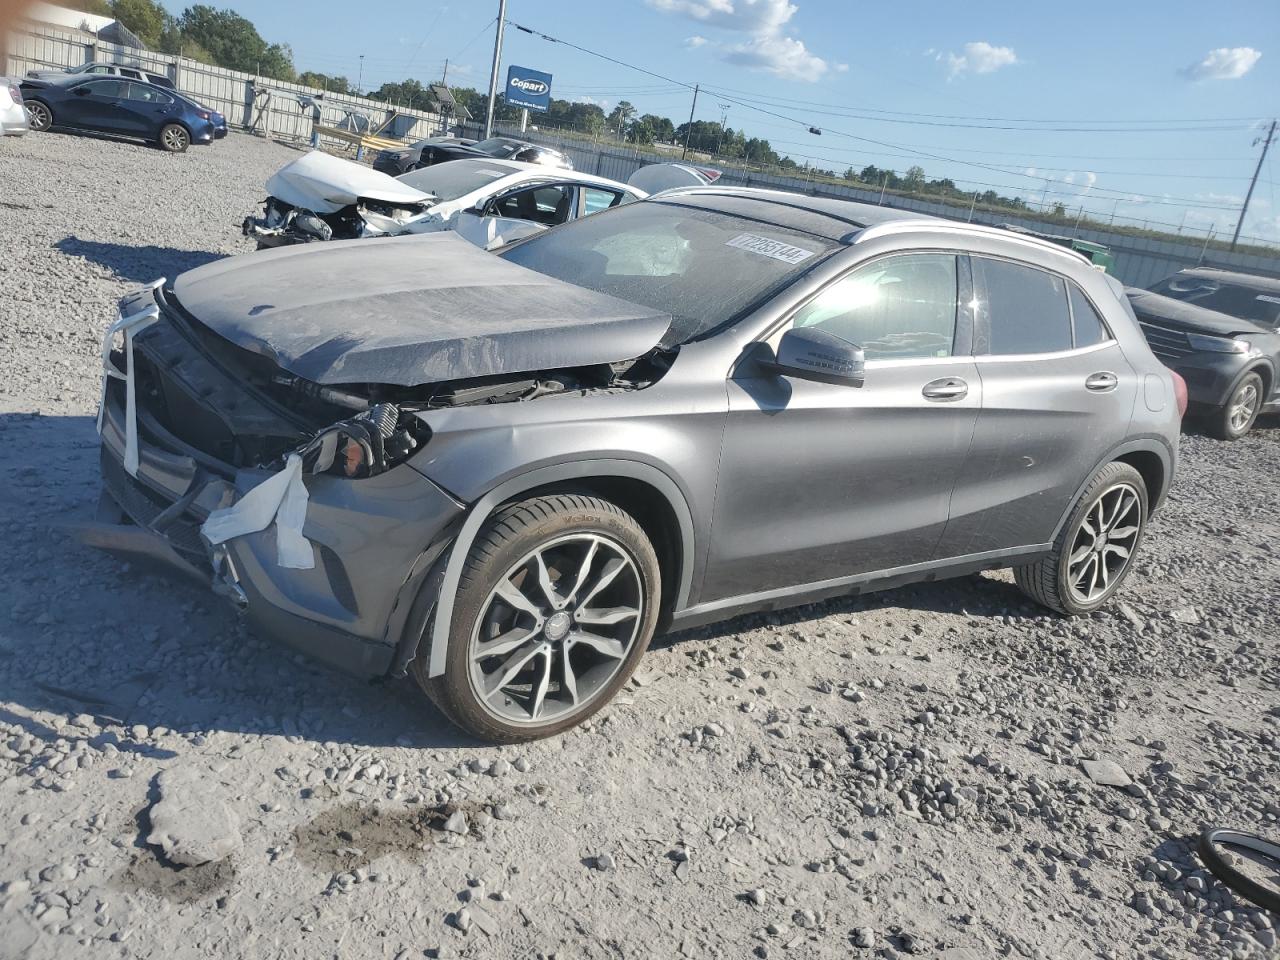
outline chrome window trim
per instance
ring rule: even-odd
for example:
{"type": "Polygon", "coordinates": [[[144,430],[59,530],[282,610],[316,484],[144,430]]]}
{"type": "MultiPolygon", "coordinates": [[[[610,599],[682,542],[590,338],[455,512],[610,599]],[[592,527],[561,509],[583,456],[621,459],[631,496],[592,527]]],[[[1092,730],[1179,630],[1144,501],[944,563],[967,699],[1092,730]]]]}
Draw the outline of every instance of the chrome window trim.
{"type": "Polygon", "coordinates": [[[979,363],[1002,362],[1022,362],[1048,360],[1056,360],[1086,355],[1119,345],[1114,337],[1105,341],[1085,347],[1049,352],[1017,354],[985,354],[977,355],[974,359],[979,363]]]}

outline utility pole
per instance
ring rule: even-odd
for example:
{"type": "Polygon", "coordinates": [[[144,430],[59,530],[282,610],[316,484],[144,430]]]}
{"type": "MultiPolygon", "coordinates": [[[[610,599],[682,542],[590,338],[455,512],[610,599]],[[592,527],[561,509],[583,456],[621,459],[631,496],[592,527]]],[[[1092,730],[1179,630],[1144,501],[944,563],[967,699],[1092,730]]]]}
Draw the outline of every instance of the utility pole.
{"type": "Polygon", "coordinates": [[[505,23],[506,0],[499,0],[499,8],[496,27],[494,52],[491,71],[484,135],[484,139],[488,139],[492,134],[498,81],[505,23]]]}
{"type": "Polygon", "coordinates": [[[447,76],[449,61],[447,57],[444,62],[444,68],[441,83],[442,87],[447,85],[447,76]]]}
{"type": "MultiPolygon", "coordinates": [[[[1273,119],[1266,137],[1262,139],[1262,150],[1250,185],[1248,189],[1236,228],[1229,249],[1234,251],[1243,225],[1252,196],[1270,145],[1274,141],[1277,121],[1273,119]]],[[[1255,146],[1259,141],[1255,140],[1255,146]]]]}
{"type": "Polygon", "coordinates": [[[357,86],[357,94],[359,95],[362,88],[362,83],[363,61],[366,55],[359,55],[359,66],[357,86]]]}
{"type": "Polygon", "coordinates": [[[686,135],[681,159],[684,160],[687,156],[692,128],[693,119],[700,86],[701,85],[695,84],[694,93],[691,108],[689,120],[686,131],[686,135]]]}

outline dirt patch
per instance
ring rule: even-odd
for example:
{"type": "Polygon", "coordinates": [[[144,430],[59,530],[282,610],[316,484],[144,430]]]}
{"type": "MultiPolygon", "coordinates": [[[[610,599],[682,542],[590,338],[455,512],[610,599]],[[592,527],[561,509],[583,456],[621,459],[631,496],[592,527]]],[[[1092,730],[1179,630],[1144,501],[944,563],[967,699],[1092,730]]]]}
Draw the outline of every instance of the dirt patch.
{"type": "Polygon", "coordinates": [[[473,825],[482,805],[473,803],[440,805],[415,809],[388,809],[363,803],[350,803],[328,809],[294,831],[295,854],[300,861],[322,872],[348,872],[367,865],[389,853],[413,861],[421,860],[429,849],[444,833],[444,825],[455,812],[462,811],[473,825]]]}
{"type": "Polygon", "coordinates": [[[121,889],[150,893],[173,903],[186,904],[215,897],[228,889],[235,876],[235,868],[229,859],[196,866],[180,866],[162,859],[156,852],[148,848],[135,855],[127,866],[113,878],[112,884],[121,889]]]}

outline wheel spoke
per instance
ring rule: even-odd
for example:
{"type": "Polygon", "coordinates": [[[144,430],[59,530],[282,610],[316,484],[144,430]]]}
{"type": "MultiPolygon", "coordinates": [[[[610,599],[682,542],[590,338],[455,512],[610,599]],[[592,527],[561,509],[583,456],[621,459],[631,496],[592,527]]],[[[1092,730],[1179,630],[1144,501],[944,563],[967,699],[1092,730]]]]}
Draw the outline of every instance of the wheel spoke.
{"type": "Polygon", "coordinates": [[[1093,551],[1092,545],[1086,545],[1073,552],[1068,560],[1069,568],[1075,568],[1081,562],[1087,558],[1093,551]]]}
{"type": "Polygon", "coordinates": [[[531,719],[537,719],[542,709],[548,689],[551,676],[553,658],[550,650],[546,650],[542,658],[543,666],[535,691],[530,713],[531,719]]]}
{"type": "Polygon", "coordinates": [[[537,636],[538,628],[526,629],[516,628],[506,632],[495,638],[478,643],[473,653],[472,660],[480,660],[501,655],[514,651],[537,636]]]}
{"type": "Polygon", "coordinates": [[[614,558],[605,564],[598,578],[587,595],[578,602],[578,610],[588,606],[591,600],[610,585],[627,566],[627,562],[621,558],[614,558]]]}
{"type": "Polygon", "coordinates": [[[1104,554],[1108,553],[1112,553],[1124,559],[1128,559],[1132,552],[1127,548],[1114,544],[1110,544],[1104,548],[1104,554]]]}
{"type": "Polygon", "coordinates": [[[575,598],[586,582],[599,545],[599,540],[592,539],[577,573],[575,581],[568,595],[570,600],[575,598]]]}
{"type": "Polygon", "coordinates": [[[496,592],[499,597],[510,606],[520,611],[528,614],[539,620],[542,620],[542,611],[518,588],[508,579],[504,579],[496,586],[496,592]]]}
{"type": "Polygon", "coordinates": [[[1110,540],[1113,542],[1117,540],[1124,540],[1137,534],[1140,528],[1135,524],[1130,526],[1113,528],[1110,533],[1110,540]]]}
{"type": "Polygon", "coordinates": [[[570,633],[566,639],[566,653],[572,645],[581,644],[591,647],[598,652],[614,659],[621,659],[625,657],[626,647],[621,641],[582,631],[575,631],[570,633]]]}
{"type": "Polygon", "coordinates": [[[487,697],[497,693],[511,681],[528,663],[533,657],[544,650],[540,645],[534,645],[525,650],[517,652],[512,656],[496,671],[485,678],[485,692],[487,697]]]}
{"type": "Polygon", "coordinates": [[[562,669],[562,680],[563,688],[569,696],[571,704],[576,705],[579,699],[576,678],[569,655],[570,651],[567,647],[562,653],[561,659],[562,669]]]}
{"type": "Polygon", "coordinates": [[[553,610],[561,608],[563,602],[552,585],[549,572],[543,555],[539,553],[534,557],[537,570],[538,583],[548,603],[553,610]]]}
{"type": "Polygon", "coordinates": [[[640,611],[636,608],[620,606],[596,610],[579,609],[575,615],[577,623],[597,626],[608,626],[615,625],[621,621],[639,616],[640,611]]]}
{"type": "Polygon", "coordinates": [[[1093,575],[1093,568],[1097,561],[1097,557],[1095,553],[1091,552],[1076,572],[1074,578],[1074,584],[1077,590],[1083,590],[1082,584],[1087,580],[1092,581],[1093,575]]]}

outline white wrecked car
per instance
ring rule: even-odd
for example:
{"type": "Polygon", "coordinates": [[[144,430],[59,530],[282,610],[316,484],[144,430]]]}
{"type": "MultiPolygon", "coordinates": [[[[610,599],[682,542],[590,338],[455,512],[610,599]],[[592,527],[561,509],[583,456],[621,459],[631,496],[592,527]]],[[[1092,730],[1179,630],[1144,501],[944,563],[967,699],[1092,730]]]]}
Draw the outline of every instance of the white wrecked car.
{"type": "Polygon", "coordinates": [[[661,190],[713,182],[719,172],[677,164],[655,164],[640,169],[627,184],[592,175],[535,164],[495,159],[460,160],[428,167],[394,177],[315,150],[286,165],[268,180],[263,216],[244,219],[243,234],[257,240],[260,248],[335,239],[354,239],[452,230],[479,246],[490,249],[576,218],[634,201],[661,190]]]}

